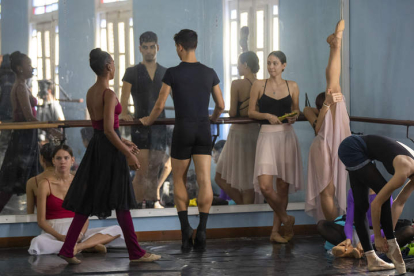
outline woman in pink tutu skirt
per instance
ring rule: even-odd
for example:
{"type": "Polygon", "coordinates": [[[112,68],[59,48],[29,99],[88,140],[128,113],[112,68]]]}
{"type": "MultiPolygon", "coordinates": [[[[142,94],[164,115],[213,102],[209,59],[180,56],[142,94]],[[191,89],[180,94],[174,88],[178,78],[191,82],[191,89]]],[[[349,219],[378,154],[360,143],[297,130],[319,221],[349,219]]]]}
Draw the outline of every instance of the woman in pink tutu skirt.
{"type": "Polygon", "coordinates": [[[339,215],[343,215],[346,211],[346,201],[347,193],[346,189],[347,173],[345,167],[338,157],[338,148],[343,139],[351,135],[350,128],[349,117],[340,87],[341,51],[342,34],[346,24],[342,20],[337,23],[334,35],[333,33],[326,39],[330,46],[330,54],[328,64],[326,70],[326,77],[327,83],[326,92],[319,94],[316,100],[317,108],[305,107],[304,114],[313,127],[315,131],[316,136],[309,150],[308,165],[308,183],[305,208],[306,212],[318,221],[324,219],[332,221],[339,215]]]}

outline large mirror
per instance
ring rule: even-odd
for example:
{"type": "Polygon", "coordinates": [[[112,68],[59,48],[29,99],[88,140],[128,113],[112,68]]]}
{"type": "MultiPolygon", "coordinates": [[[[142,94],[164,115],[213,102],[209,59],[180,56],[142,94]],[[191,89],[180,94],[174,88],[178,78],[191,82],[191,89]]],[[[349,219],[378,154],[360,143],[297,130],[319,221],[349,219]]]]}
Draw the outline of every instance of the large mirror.
{"type": "MultiPolygon", "coordinates": [[[[17,50],[30,56],[36,74],[26,82],[36,100],[37,119],[41,121],[80,120],[89,119],[85,102],[86,91],[95,82],[95,75],[89,67],[89,52],[98,46],[111,54],[116,64],[116,74],[110,85],[125,108],[120,118],[126,120],[147,116],[155,102],[166,67],[176,66],[180,61],[176,53],[173,37],[179,30],[187,28],[195,30],[198,34],[197,60],[214,69],[219,77],[227,111],[230,107],[231,82],[240,78],[238,67],[238,56],[247,50],[255,53],[259,60],[258,79],[268,78],[267,57],[270,52],[280,50],[286,54],[287,65],[282,78],[297,82],[300,91],[299,106],[303,111],[306,93],[312,106],[317,95],[326,89],[325,70],[329,55],[329,46],[326,42],[326,37],[331,34],[336,23],[341,17],[341,0],[321,0],[151,0],[94,0],[72,1],[44,0],[2,0],[1,5],[1,51],[3,58],[1,76],[2,102],[12,87],[4,82],[14,83],[14,75],[10,73],[9,54],[17,50]],[[149,33],[140,41],[141,34],[149,31],[157,35],[156,42],[149,33]],[[158,66],[147,67],[142,64],[154,64],[158,66]]],[[[121,127],[121,133],[139,145],[142,170],[131,173],[136,198],[140,208],[174,208],[174,203],[170,151],[173,125],[158,125],[150,127],[132,126],[121,127]]],[[[264,204],[264,196],[252,189],[249,199],[241,202],[223,192],[216,180],[216,167],[230,128],[228,124],[211,125],[212,134],[216,136],[211,165],[211,179],[214,196],[213,205],[264,204]]],[[[26,214],[29,203],[34,204],[21,186],[19,191],[11,189],[16,180],[9,179],[1,186],[9,186],[0,198],[0,215],[26,214]]],[[[308,150],[314,137],[313,128],[306,122],[296,122],[294,127],[300,145],[303,168],[303,189],[289,195],[289,202],[305,202],[308,150]]],[[[73,172],[81,161],[93,131],[89,128],[65,128],[66,144],[72,148],[74,159],[72,168],[73,172]]],[[[13,160],[3,159],[13,131],[1,129],[0,152],[0,163],[13,162],[27,157],[17,157],[13,160]]],[[[190,199],[197,198],[198,189],[193,164],[189,168],[187,183],[190,199]]],[[[34,138],[41,146],[51,140],[49,133],[40,129],[34,138]]],[[[170,95],[167,102],[163,118],[174,118],[174,106],[170,95]]],[[[10,113],[0,118],[1,123],[13,121],[10,113]]],[[[210,105],[213,111],[215,103],[211,100],[210,105]]],[[[224,112],[223,117],[230,116],[224,112]]]]}

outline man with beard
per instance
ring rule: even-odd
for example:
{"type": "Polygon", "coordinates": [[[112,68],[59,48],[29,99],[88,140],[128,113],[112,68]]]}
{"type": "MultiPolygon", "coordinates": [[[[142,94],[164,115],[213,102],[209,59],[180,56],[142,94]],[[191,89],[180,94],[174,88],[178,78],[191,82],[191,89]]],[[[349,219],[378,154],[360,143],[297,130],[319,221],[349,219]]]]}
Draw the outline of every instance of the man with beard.
{"type": "MultiPolygon", "coordinates": [[[[142,62],[134,66],[127,69],[122,80],[123,84],[121,98],[122,112],[119,119],[130,121],[134,118],[141,118],[149,115],[158,97],[162,85],[162,81],[166,68],[157,63],[157,53],[159,50],[158,39],[155,33],[149,31],[144,33],[140,37],[140,51],[142,55],[142,62]],[[131,94],[132,95],[134,106],[134,117],[128,114],[128,102],[131,94]]],[[[140,150],[138,157],[141,165],[141,169],[136,174],[133,181],[133,185],[137,202],[147,202],[146,207],[153,207],[149,203],[154,202],[154,208],[163,208],[159,201],[160,197],[159,189],[171,171],[171,158],[165,154],[167,143],[167,127],[159,125],[150,127],[142,126],[131,126],[131,137],[133,142],[137,145],[140,150]]],[[[165,118],[165,111],[163,111],[159,118],[165,118]]]]}

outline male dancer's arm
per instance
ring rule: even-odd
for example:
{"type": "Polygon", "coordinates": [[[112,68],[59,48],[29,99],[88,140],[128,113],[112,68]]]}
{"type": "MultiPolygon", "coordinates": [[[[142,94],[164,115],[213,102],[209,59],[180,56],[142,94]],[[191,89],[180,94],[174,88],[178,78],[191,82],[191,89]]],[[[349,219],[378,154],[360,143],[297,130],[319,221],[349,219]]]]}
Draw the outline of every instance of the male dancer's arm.
{"type": "Polygon", "coordinates": [[[215,108],[213,113],[210,118],[211,121],[216,122],[219,117],[224,110],[225,106],[221,90],[219,84],[218,84],[214,86],[212,92],[212,96],[215,103],[215,108]]]}
{"type": "Polygon", "coordinates": [[[144,126],[149,126],[153,124],[156,119],[157,119],[164,109],[165,105],[166,102],[171,90],[170,86],[164,83],[163,83],[160,91],[159,96],[149,116],[144,117],[140,119],[140,120],[144,126]]]}
{"type": "Polygon", "coordinates": [[[123,83],[121,95],[121,101],[122,111],[119,117],[122,120],[128,121],[132,121],[133,119],[133,117],[132,116],[128,114],[128,104],[131,92],[132,84],[128,82],[124,81],[123,82],[123,83]]]}

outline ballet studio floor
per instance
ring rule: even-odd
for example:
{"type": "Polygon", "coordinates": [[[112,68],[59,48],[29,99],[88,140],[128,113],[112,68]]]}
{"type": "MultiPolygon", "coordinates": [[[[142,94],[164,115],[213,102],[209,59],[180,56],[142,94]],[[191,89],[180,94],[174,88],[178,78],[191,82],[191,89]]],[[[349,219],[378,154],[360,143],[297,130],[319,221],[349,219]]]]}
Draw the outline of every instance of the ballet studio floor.
{"type": "MultiPolygon", "coordinates": [[[[140,244],[147,250],[162,255],[162,259],[154,263],[142,263],[130,264],[126,249],[109,250],[107,254],[90,254],[82,253],[77,256],[83,261],[81,265],[68,265],[55,255],[31,256],[27,253],[27,248],[0,249],[0,275],[15,275],[19,276],[34,275],[141,275],[149,276],[162,275],[267,275],[302,275],[306,276],[317,275],[395,275],[395,270],[367,273],[365,260],[345,259],[335,259],[327,254],[323,247],[323,240],[317,236],[296,236],[292,242],[287,245],[273,244],[265,238],[245,238],[208,240],[208,249],[203,252],[192,251],[188,252],[180,251],[180,241],[162,242],[144,242],[140,244]]],[[[406,262],[408,270],[414,269],[414,258],[412,262],[406,262]]],[[[406,275],[414,275],[408,271],[406,275]]]]}

